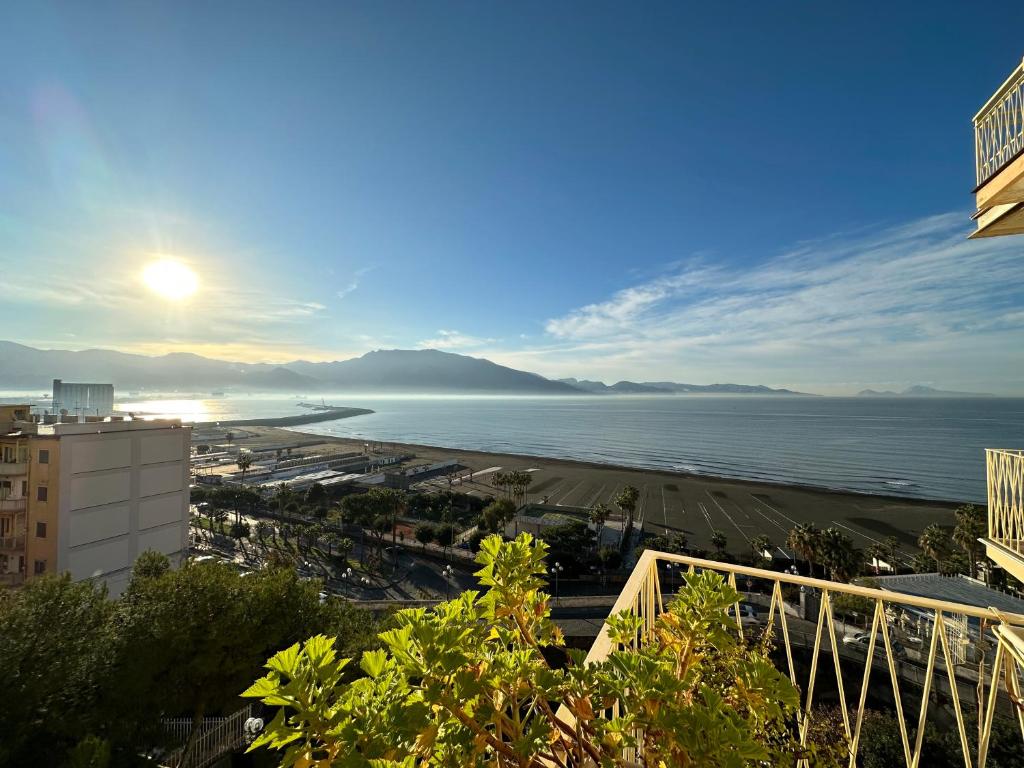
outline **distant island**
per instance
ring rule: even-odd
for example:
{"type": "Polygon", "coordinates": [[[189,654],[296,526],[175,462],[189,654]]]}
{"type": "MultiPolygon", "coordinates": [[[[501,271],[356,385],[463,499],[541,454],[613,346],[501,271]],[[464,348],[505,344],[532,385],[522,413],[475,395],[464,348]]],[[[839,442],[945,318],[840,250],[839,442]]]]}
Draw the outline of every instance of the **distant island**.
{"type": "Polygon", "coordinates": [[[582,390],[598,394],[670,394],[693,393],[743,394],[786,395],[815,396],[807,393],[784,389],[774,389],[762,385],[720,384],[700,385],[672,382],[642,382],[620,381],[612,385],[607,385],[600,381],[580,380],[573,378],[564,378],[559,381],[582,390]]]}
{"type": "Polygon", "coordinates": [[[914,385],[900,392],[887,390],[881,391],[866,389],[858,392],[857,397],[917,397],[921,398],[934,397],[975,397],[979,398],[994,397],[994,395],[987,393],[981,393],[941,390],[922,385],[914,385]]]}
{"type": "Polygon", "coordinates": [[[773,389],[762,385],[724,384],[701,385],[672,382],[641,382],[620,381],[609,386],[602,382],[572,378],[556,380],[497,364],[489,360],[435,350],[377,350],[349,360],[318,362],[298,360],[281,364],[250,364],[219,360],[188,353],[149,356],[99,349],[75,351],[38,349],[8,341],[0,341],[0,386],[12,389],[48,389],[53,379],[112,383],[120,390],[238,392],[274,391],[300,395],[316,392],[453,393],[544,395],[619,394],[703,394],[805,395],[788,389],[773,389]]]}

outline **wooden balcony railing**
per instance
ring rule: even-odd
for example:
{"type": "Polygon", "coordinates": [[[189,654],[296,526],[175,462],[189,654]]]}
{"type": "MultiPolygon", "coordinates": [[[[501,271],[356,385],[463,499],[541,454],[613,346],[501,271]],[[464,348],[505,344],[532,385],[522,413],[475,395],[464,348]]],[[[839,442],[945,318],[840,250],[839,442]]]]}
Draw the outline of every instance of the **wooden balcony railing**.
{"type": "MultiPolygon", "coordinates": [[[[776,572],[646,550],[642,555],[611,612],[627,611],[642,618],[645,633],[652,633],[658,616],[665,611],[674,587],[685,588],[684,573],[707,569],[721,573],[730,584],[762,604],[755,624],[738,605],[734,608],[739,636],[769,632],[781,665],[801,694],[799,736],[806,741],[815,711],[815,685],[835,684],[851,768],[857,764],[865,705],[872,687],[891,688],[906,766],[919,766],[925,731],[938,727],[927,718],[933,691],[952,706],[964,766],[984,768],[996,709],[1009,713],[1020,698],[1020,674],[1024,667],[1024,657],[1013,637],[1024,637],[1024,615],[1008,615],[989,609],[776,572]],[[863,608],[861,628],[870,638],[866,645],[844,643],[840,635],[846,627],[836,619],[835,604],[842,597],[856,600],[863,608]],[[908,698],[920,702],[916,719],[905,714],[908,698]],[[794,657],[803,653],[803,664],[795,664],[794,657]],[[807,668],[809,654],[809,673],[805,676],[796,670],[807,668]]],[[[606,624],[588,654],[587,662],[604,660],[613,649],[606,624]]],[[[616,703],[609,714],[617,716],[616,703]]],[[[635,753],[623,757],[636,761],[635,753]]]]}
{"type": "Polygon", "coordinates": [[[976,180],[979,187],[1024,150],[1024,60],[974,117],[976,161],[976,180]]]}

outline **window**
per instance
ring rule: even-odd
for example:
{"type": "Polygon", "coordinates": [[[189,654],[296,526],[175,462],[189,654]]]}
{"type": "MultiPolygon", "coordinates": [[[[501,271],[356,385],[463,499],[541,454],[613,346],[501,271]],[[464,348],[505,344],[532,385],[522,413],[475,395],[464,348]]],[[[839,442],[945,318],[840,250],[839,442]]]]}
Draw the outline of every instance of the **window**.
{"type": "Polygon", "coordinates": [[[37,501],[43,502],[47,501],[48,495],[48,490],[46,486],[37,486],[37,501]]]}
{"type": "Polygon", "coordinates": [[[34,563],[34,575],[40,575],[46,573],[46,561],[42,560],[36,560],[34,563]]]}
{"type": "Polygon", "coordinates": [[[46,534],[47,524],[44,522],[36,522],[36,538],[46,538],[46,534]]]}
{"type": "Polygon", "coordinates": [[[49,449],[40,449],[38,455],[38,460],[39,464],[49,464],[49,449]]]}

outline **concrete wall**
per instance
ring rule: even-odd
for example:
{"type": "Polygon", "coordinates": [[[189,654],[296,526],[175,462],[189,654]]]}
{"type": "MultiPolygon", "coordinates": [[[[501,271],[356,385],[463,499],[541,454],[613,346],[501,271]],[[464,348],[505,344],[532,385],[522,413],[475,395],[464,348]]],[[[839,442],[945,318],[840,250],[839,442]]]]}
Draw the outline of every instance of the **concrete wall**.
{"type": "Polygon", "coordinates": [[[126,587],[135,557],[150,548],[168,555],[174,565],[178,565],[187,552],[189,501],[189,465],[190,427],[146,426],[139,422],[97,424],[100,431],[90,433],[81,427],[61,436],[59,569],[69,571],[74,579],[103,578],[114,597],[126,587]]]}

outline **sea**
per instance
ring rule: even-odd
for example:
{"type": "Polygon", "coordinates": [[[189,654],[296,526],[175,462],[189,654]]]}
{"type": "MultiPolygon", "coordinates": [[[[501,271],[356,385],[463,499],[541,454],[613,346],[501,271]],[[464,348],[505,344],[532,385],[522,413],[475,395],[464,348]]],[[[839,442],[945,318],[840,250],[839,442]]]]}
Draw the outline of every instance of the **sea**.
{"type": "MultiPolygon", "coordinates": [[[[921,499],[985,502],[985,448],[1024,448],[1024,398],[897,398],[706,395],[658,396],[403,396],[356,394],[318,396],[243,395],[230,393],[225,396],[143,396],[118,398],[118,411],[199,421],[286,416],[304,412],[302,402],[373,409],[373,414],[294,427],[296,431],[358,439],[569,459],[689,473],[921,499]]],[[[4,400],[20,397],[42,405],[37,393],[0,393],[4,400]]]]}

